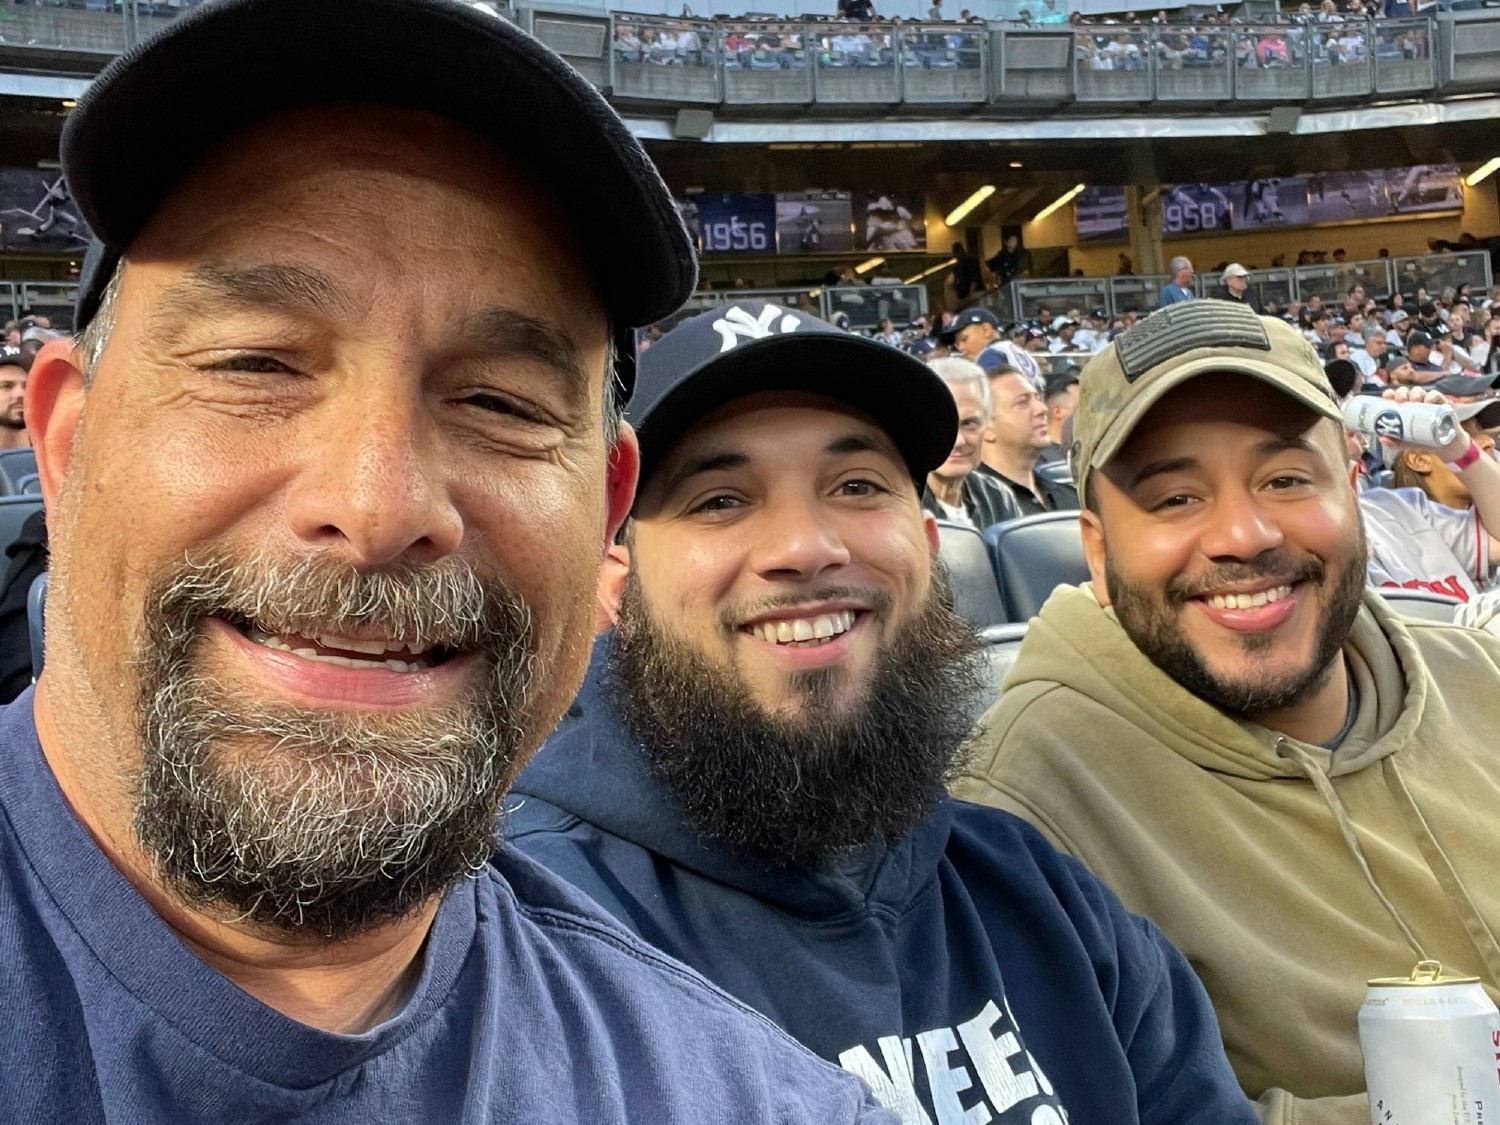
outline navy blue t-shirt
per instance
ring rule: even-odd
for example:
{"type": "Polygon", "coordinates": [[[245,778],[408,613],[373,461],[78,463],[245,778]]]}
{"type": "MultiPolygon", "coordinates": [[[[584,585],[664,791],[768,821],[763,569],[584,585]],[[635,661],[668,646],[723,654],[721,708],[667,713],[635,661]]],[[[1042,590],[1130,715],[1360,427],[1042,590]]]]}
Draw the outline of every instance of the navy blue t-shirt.
{"type": "Polygon", "coordinates": [[[291,1020],[244,992],[191,953],[98,848],[69,808],[40,750],[29,689],[0,718],[0,1120],[31,1123],[317,1123],[363,1125],[394,1123],[683,1123],[731,1122],[889,1125],[858,1083],[797,1045],[763,1018],[605,919],[596,908],[524,857],[506,853],[487,872],[459,884],[445,897],[427,943],[421,979],[399,1015],[363,1035],[330,1034],[291,1020]]]}

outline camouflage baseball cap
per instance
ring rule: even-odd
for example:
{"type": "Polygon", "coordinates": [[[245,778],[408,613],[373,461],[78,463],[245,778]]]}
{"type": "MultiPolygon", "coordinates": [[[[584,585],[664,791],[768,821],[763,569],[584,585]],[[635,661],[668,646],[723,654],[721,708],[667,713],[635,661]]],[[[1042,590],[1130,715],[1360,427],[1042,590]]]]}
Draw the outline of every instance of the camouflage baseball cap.
{"type": "Polygon", "coordinates": [[[1075,415],[1069,463],[1081,502],[1085,502],[1090,471],[1103,467],[1122,447],[1133,430],[1162,396],[1189,380],[1209,372],[1239,373],[1268,383],[1316,413],[1335,420],[1341,419],[1338,403],[1314,348],[1293,327],[1277,319],[1259,316],[1241,302],[1197,298],[1173,304],[1144,319],[1119,336],[1085,366],[1080,378],[1080,398],[1075,415]]]}

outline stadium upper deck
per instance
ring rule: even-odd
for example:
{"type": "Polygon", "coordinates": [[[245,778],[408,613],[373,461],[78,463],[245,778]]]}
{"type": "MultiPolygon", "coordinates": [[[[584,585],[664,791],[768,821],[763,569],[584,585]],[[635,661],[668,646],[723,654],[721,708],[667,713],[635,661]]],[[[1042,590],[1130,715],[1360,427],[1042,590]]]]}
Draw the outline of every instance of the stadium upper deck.
{"type": "MultiPolygon", "coordinates": [[[[1163,114],[1204,118],[1203,132],[1224,134],[1223,121],[1275,105],[1381,107],[1387,124],[1471,121],[1499,115],[1500,9],[1438,10],[1406,18],[1344,18],[1335,23],[1231,22],[1192,8],[1163,23],[1069,25],[1056,0],[996,0],[1032,22],[839,22],[823,19],[687,19],[545,1],[507,11],[612,96],[626,114],[706,106],[727,117],[836,116],[853,110],[898,110],[903,118],[1056,117],[1061,109],[1074,115],[1152,117],[1163,114]]],[[[33,0],[3,0],[0,17],[0,94],[76,96],[84,76],[194,0],[33,0]]],[[[890,120],[863,124],[891,140],[902,124],[890,120]]],[[[1356,122],[1335,121],[1313,126],[1330,131],[1360,127],[1356,122]]],[[[774,140],[739,132],[716,139],[774,140]]],[[[667,0],[622,0],[647,7],[667,0]]]]}

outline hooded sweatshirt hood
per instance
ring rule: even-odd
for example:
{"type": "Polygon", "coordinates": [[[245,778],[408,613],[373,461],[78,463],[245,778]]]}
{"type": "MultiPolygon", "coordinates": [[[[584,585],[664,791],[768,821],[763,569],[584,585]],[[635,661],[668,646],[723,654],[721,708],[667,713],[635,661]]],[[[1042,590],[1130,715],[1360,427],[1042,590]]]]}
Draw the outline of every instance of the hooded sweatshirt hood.
{"type": "MultiPolygon", "coordinates": [[[[1235,719],[1188,692],[1142,655],[1119,623],[1112,608],[1099,605],[1091,586],[1063,587],[1049,599],[1027,633],[1023,658],[1017,661],[1005,684],[1007,690],[1038,681],[1064,686],[1096,700],[1200,767],[1250,779],[1301,778],[1306,775],[1278,745],[1296,741],[1254,724],[1235,719]]],[[[1427,697],[1427,677],[1417,676],[1408,681],[1401,668],[1421,663],[1409,630],[1378,596],[1371,595],[1359,612],[1343,651],[1354,678],[1359,711],[1352,729],[1335,752],[1313,744],[1296,742],[1332,777],[1355,772],[1406,746],[1422,723],[1427,697]]]]}
{"type": "Polygon", "coordinates": [[[651,773],[639,742],[622,723],[610,700],[609,639],[597,640],[584,687],[553,738],[516,780],[511,806],[532,796],[611,834],[664,857],[682,867],[798,913],[819,917],[863,912],[878,902],[901,903],[934,875],[947,842],[952,816],[944,801],[915,830],[887,847],[873,843],[844,864],[821,870],[775,868],[759,858],[737,854],[697,834],[687,822],[677,801],[651,773]]]}
{"type": "Polygon", "coordinates": [[[650,773],[640,746],[615,713],[604,642],[600,643],[578,704],[518,780],[506,825],[506,846],[523,852],[570,881],[650,943],[685,962],[778,1024],[820,1055],[858,1073],[906,1125],[973,1118],[1009,1125],[1065,1119],[1121,1125],[1252,1125],[1254,1117],[1223,1057],[1213,1013],[1191,969],[1151,925],[1126,913],[1101,883],[1015,816],[944,798],[919,827],[889,846],[874,846],[831,871],[774,869],[761,861],[736,855],[688,829],[679,806],[650,773]]]}
{"type": "Polygon", "coordinates": [[[1029,630],[999,702],[981,721],[970,763],[954,794],[1018,813],[1106,880],[1130,908],[1154,920],[1197,968],[1216,1005],[1231,1062],[1250,1096],[1280,1089],[1305,1100],[1357,1095],[1365,1087],[1355,1019],[1369,978],[1405,975],[1420,957],[1441,960],[1450,971],[1480,976],[1492,996],[1500,996],[1500,885],[1493,876],[1500,840],[1491,810],[1500,806],[1500,761],[1491,748],[1500,724],[1500,641],[1477,631],[1398,617],[1370,591],[1342,649],[1354,682],[1356,708],[1349,731],[1333,751],[1222,713],[1184,688],[1143,655],[1088,586],[1055,591],[1029,630]]]}

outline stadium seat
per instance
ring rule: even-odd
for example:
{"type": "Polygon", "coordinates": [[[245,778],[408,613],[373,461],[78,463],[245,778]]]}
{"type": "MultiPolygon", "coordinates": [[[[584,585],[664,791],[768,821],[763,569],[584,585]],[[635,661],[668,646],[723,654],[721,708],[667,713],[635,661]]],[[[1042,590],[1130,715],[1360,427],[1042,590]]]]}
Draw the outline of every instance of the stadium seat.
{"type": "Polygon", "coordinates": [[[19,492],[18,483],[22,477],[38,473],[34,449],[27,448],[0,450],[0,473],[10,486],[4,494],[9,495],[19,492]]]}
{"type": "Polygon", "coordinates": [[[1057,585],[1082,583],[1090,577],[1083,552],[1077,512],[1072,510],[1043,513],[1005,522],[985,530],[984,535],[1008,620],[1015,622],[1030,621],[1057,585]]]}
{"type": "Polygon", "coordinates": [[[1375,471],[1372,475],[1372,485],[1376,487],[1389,489],[1395,487],[1395,475],[1392,469],[1381,469],[1375,471]]]}
{"type": "Polygon", "coordinates": [[[33,495],[19,496],[0,496],[0,552],[4,551],[19,537],[23,524],[34,513],[42,509],[42,497],[33,495]]]}
{"type": "Polygon", "coordinates": [[[1394,587],[1383,587],[1376,590],[1397,613],[1410,618],[1451,623],[1461,603],[1455,599],[1432,591],[1394,587]]]}
{"type": "Polygon", "coordinates": [[[45,606],[48,587],[48,574],[44,572],[34,580],[28,593],[27,606],[33,677],[38,677],[41,673],[44,661],[44,626],[45,606]]]}
{"type": "Polygon", "coordinates": [[[38,474],[32,473],[21,477],[16,483],[16,493],[22,495],[41,495],[40,479],[38,474]]]}
{"type": "Polygon", "coordinates": [[[1002,683],[1014,664],[1028,627],[1024,624],[1001,624],[984,629],[980,634],[986,645],[985,654],[988,662],[985,691],[980,700],[974,716],[976,720],[996,702],[1002,693],[1002,683]]]}
{"type": "Polygon", "coordinates": [[[984,540],[975,528],[961,524],[939,519],[939,556],[947,568],[952,586],[955,610],[978,629],[1008,621],[984,540]]]}
{"type": "Polygon", "coordinates": [[[1036,475],[1052,483],[1073,483],[1068,461],[1056,461],[1037,465],[1034,469],[1036,475]]]}

